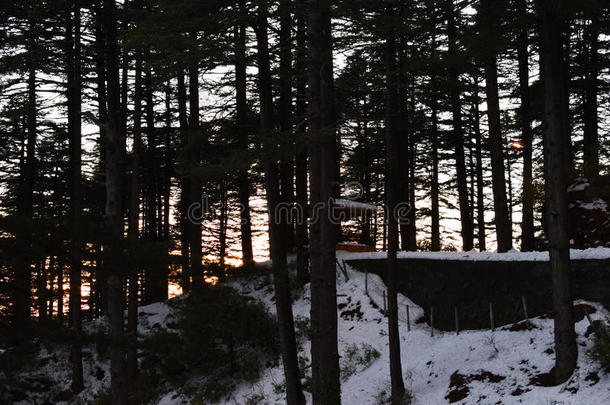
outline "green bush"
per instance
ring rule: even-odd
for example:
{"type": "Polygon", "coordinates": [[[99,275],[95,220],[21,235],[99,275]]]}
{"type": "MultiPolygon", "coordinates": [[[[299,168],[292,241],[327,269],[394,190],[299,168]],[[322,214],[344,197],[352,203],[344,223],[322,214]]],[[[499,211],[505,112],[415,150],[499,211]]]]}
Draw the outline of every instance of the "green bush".
{"type": "Polygon", "coordinates": [[[265,366],[277,364],[279,352],[279,339],[275,320],[266,310],[263,304],[240,295],[230,287],[214,286],[175,302],[177,317],[175,321],[176,331],[160,330],[144,339],[141,370],[158,373],[161,379],[176,387],[182,387],[186,393],[205,398],[207,403],[219,400],[229,394],[239,382],[256,380],[265,366]],[[186,386],[185,381],[196,382],[194,386],[186,386]]]}
{"type": "Polygon", "coordinates": [[[351,344],[346,347],[342,356],[341,375],[342,380],[345,381],[350,377],[358,372],[368,368],[374,361],[380,357],[380,352],[369,344],[365,343],[359,346],[355,344],[351,344]]]}
{"type": "Polygon", "coordinates": [[[594,344],[591,350],[591,357],[599,362],[604,369],[610,370],[610,321],[602,322],[603,321],[595,322],[596,326],[594,329],[594,344]]]}
{"type": "Polygon", "coordinates": [[[301,343],[306,340],[311,340],[311,334],[312,334],[310,318],[305,316],[297,315],[294,320],[296,336],[297,340],[301,343]]]}

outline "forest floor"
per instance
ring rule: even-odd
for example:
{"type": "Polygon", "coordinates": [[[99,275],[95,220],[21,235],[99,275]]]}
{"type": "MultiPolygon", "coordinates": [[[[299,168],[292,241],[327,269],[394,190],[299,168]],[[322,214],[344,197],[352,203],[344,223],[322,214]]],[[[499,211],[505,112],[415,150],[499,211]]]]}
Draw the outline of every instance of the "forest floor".
{"type": "MultiPolygon", "coordinates": [[[[399,293],[399,318],[403,374],[406,388],[411,394],[413,404],[443,404],[450,403],[473,404],[610,404],[610,374],[602,370],[599,364],[590,358],[589,352],[592,346],[592,336],[589,322],[584,316],[575,324],[579,354],[577,370],[567,382],[558,386],[547,386],[548,373],[554,365],[553,320],[543,317],[531,319],[529,326],[525,323],[501,326],[492,331],[488,330],[453,332],[434,331],[434,337],[428,324],[416,322],[423,316],[423,310],[399,293]],[[411,330],[407,330],[405,305],[410,307],[411,330]]],[[[368,296],[365,292],[365,274],[347,267],[348,279],[337,269],[338,330],[340,362],[342,373],[342,403],[351,405],[384,403],[390,391],[389,378],[389,355],[387,331],[387,318],[383,316],[383,291],[387,288],[378,275],[368,274],[368,296]]],[[[234,399],[226,403],[247,403],[249,399],[264,398],[263,403],[283,403],[284,394],[277,389],[283,380],[281,366],[267,370],[263,378],[255,384],[242,386],[233,395],[234,399]]],[[[232,282],[240,292],[261,300],[274,312],[273,290],[270,286],[263,288],[253,288],[251,282],[232,282]]],[[[309,284],[294,301],[293,309],[298,328],[301,320],[309,318],[309,284]]],[[[609,313],[600,304],[577,301],[576,304],[587,304],[596,309],[590,316],[593,321],[608,318],[609,313]]],[[[300,341],[301,364],[309,364],[310,352],[309,340],[300,341]]]]}
{"type": "MultiPolygon", "coordinates": [[[[414,404],[443,404],[450,403],[473,404],[610,404],[610,376],[589,354],[593,341],[589,320],[584,316],[575,323],[579,354],[577,370],[567,382],[558,386],[547,386],[548,374],[554,364],[553,320],[545,317],[532,318],[529,323],[500,326],[493,331],[487,330],[453,332],[433,331],[425,322],[417,322],[423,315],[422,309],[399,293],[399,317],[403,374],[406,387],[414,404]],[[405,305],[410,307],[411,329],[407,330],[405,305]]],[[[349,405],[379,404],[387,401],[389,390],[389,356],[386,318],[383,314],[383,292],[386,288],[380,277],[368,274],[368,295],[365,291],[365,275],[347,266],[347,277],[337,268],[337,287],[339,352],[342,375],[342,403],[349,405]]],[[[76,397],[69,396],[70,378],[69,348],[41,349],[36,358],[38,366],[18,376],[19,385],[13,388],[23,391],[22,404],[51,403],[94,403],[104,396],[109,387],[108,361],[92,345],[84,348],[84,372],[86,389],[76,397]]],[[[285,404],[282,366],[276,365],[265,369],[257,382],[239,384],[223,404],[285,404]]],[[[310,293],[308,285],[295,291],[293,307],[299,346],[299,364],[305,373],[304,384],[306,390],[311,382],[309,325],[310,293]]],[[[271,313],[275,312],[273,287],[268,272],[224,283],[242,294],[262,301],[271,313]]],[[[173,319],[174,306],[162,302],[140,307],[139,333],[143,335],[170,325],[173,319]]],[[[192,403],[186,393],[167,387],[157,389],[153,403],[168,405],[192,403]]],[[[580,302],[576,303],[590,305],[591,320],[608,319],[610,314],[600,304],[580,302]]],[[[84,329],[93,334],[106,328],[104,318],[86,324],[84,329]]],[[[306,391],[307,401],[311,403],[311,395],[306,391]]]]}

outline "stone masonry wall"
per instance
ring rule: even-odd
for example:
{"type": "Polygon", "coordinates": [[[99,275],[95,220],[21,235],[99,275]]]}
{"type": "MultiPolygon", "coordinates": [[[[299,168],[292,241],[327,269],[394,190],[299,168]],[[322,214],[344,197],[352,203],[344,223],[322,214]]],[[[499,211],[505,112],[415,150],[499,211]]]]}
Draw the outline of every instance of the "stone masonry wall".
{"type": "MultiPolygon", "coordinates": [[[[399,291],[425,309],[426,322],[429,317],[430,308],[434,308],[434,327],[443,330],[455,330],[454,311],[455,306],[459,311],[460,329],[481,329],[490,327],[489,314],[489,302],[493,304],[495,326],[509,324],[524,319],[521,296],[526,298],[529,316],[533,317],[548,314],[552,316],[551,273],[549,262],[537,261],[486,261],[407,259],[398,259],[399,273],[399,291]]],[[[574,298],[598,302],[610,310],[610,260],[572,260],[572,281],[574,298]]],[[[345,261],[355,269],[377,274],[386,280],[386,260],[379,259],[345,261]]]]}

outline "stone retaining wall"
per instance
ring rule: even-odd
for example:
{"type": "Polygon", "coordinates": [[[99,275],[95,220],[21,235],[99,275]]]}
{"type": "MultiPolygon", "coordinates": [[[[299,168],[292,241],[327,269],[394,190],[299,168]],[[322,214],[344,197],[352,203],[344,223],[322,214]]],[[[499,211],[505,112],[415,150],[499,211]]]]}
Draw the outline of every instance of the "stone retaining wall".
{"type": "MultiPolygon", "coordinates": [[[[481,329],[490,327],[489,314],[489,302],[493,304],[495,326],[513,323],[524,319],[521,296],[526,297],[528,315],[532,317],[552,313],[551,274],[549,262],[539,261],[479,261],[457,260],[398,259],[398,290],[425,309],[426,318],[429,318],[430,308],[434,308],[434,327],[443,330],[455,330],[454,308],[458,306],[460,329],[481,329]]],[[[572,281],[574,298],[598,302],[610,310],[610,260],[572,260],[572,281]]],[[[349,265],[358,270],[377,274],[386,280],[386,259],[366,259],[364,260],[345,260],[349,265]]]]}

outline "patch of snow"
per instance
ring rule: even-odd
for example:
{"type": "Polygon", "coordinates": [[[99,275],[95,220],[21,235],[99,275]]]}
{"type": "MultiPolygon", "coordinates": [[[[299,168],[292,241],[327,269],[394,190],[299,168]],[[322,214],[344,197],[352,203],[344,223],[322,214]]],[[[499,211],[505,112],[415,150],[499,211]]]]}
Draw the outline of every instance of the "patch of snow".
{"type": "Polygon", "coordinates": [[[608,207],[606,201],[603,200],[599,198],[595,198],[592,202],[587,202],[577,201],[578,207],[582,209],[589,210],[600,210],[606,213],[608,212],[608,207]]]}
{"type": "Polygon", "coordinates": [[[584,178],[577,178],[574,183],[569,186],[568,185],[567,191],[570,192],[582,191],[583,190],[590,186],[590,183],[584,178]]]}

